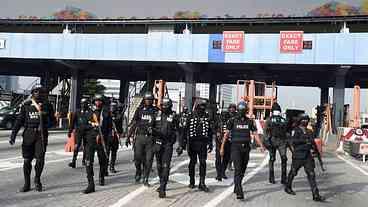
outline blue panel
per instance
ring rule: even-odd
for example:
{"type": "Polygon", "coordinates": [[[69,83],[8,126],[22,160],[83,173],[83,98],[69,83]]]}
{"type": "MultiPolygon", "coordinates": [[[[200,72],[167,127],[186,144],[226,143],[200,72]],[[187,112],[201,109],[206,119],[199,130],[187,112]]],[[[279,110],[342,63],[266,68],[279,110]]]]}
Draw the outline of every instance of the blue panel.
{"type": "Polygon", "coordinates": [[[62,55],[63,40],[63,36],[62,35],[54,34],[50,34],[49,39],[49,56],[52,58],[60,58],[62,55]]]}
{"type": "Polygon", "coordinates": [[[108,59],[111,58],[113,60],[117,60],[118,58],[118,37],[115,35],[114,35],[110,37],[107,36],[104,40],[104,46],[103,51],[104,49],[104,54],[103,54],[104,59],[108,59]]]}
{"type": "Polygon", "coordinates": [[[24,38],[23,40],[24,34],[16,33],[12,34],[8,36],[11,37],[10,42],[8,42],[7,46],[10,51],[10,56],[8,57],[16,57],[23,58],[23,50],[24,46],[23,44],[24,38]]]}
{"type": "Polygon", "coordinates": [[[368,63],[368,34],[366,33],[362,34],[356,34],[354,35],[355,39],[355,53],[354,51],[355,57],[355,64],[363,64],[367,65],[368,63]]]}
{"type": "Polygon", "coordinates": [[[8,35],[0,33],[0,39],[5,41],[5,47],[4,49],[0,49],[0,57],[9,57],[10,55],[10,49],[12,44],[11,43],[12,37],[8,35]]]}
{"type": "Polygon", "coordinates": [[[69,35],[63,35],[62,55],[62,58],[65,59],[74,59],[75,57],[76,38],[78,36],[71,34],[67,34],[69,35]]]}
{"type": "Polygon", "coordinates": [[[87,57],[90,59],[102,59],[103,57],[103,39],[103,35],[87,35],[87,39],[88,55],[87,57]]]}
{"type": "Polygon", "coordinates": [[[129,49],[133,46],[132,41],[127,36],[129,35],[125,35],[121,37],[120,37],[118,41],[118,55],[119,59],[124,60],[128,60],[132,58],[132,53],[129,49]]]}
{"type": "Polygon", "coordinates": [[[164,34],[162,39],[161,50],[161,59],[164,61],[175,61],[177,57],[177,36],[173,34],[164,34]]]}
{"type": "MultiPolygon", "coordinates": [[[[192,37],[193,35],[180,34],[178,35],[177,54],[177,60],[179,61],[188,62],[192,61],[192,44],[193,46],[192,37]]],[[[208,48],[207,46],[206,49],[208,48]]]]}
{"type": "Polygon", "coordinates": [[[315,58],[314,60],[315,49],[316,41],[315,36],[317,35],[313,34],[304,34],[303,37],[305,41],[312,41],[312,49],[305,49],[304,48],[303,53],[296,55],[296,63],[299,64],[314,64],[315,58]]]}
{"type": "Polygon", "coordinates": [[[337,64],[353,64],[354,60],[354,54],[355,50],[354,43],[354,38],[352,35],[348,34],[338,34],[336,35],[335,50],[335,59],[334,63],[337,64]]]}
{"type": "Polygon", "coordinates": [[[245,34],[245,43],[243,57],[243,62],[246,63],[256,63],[258,62],[259,52],[259,41],[256,34],[245,34]]]}
{"type": "Polygon", "coordinates": [[[192,46],[193,52],[192,61],[195,62],[208,62],[208,51],[209,35],[207,34],[201,34],[193,36],[193,48],[192,46]]]}
{"type": "Polygon", "coordinates": [[[320,34],[316,36],[316,43],[314,44],[316,49],[315,54],[315,63],[318,64],[332,64],[334,63],[335,45],[335,35],[337,34],[320,34]]]}
{"type": "Polygon", "coordinates": [[[259,57],[258,62],[267,63],[274,63],[278,61],[279,51],[279,34],[264,34],[262,35],[258,35],[259,41],[259,48],[260,52],[259,53],[259,57]]]}
{"type": "Polygon", "coordinates": [[[224,52],[223,52],[221,47],[218,49],[214,49],[213,46],[214,41],[221,41],[221,43],[223,39],[223,35],[221,34],[210,34],[209,38],[208,49],[208,61],[211,62],[223,63],[225,59],[225,57],[224,52]]]}
{"type": "Polygon", "coordinates": [[[147,48],[146,39],[146,35],[137,35],[137,37],[130,38],[130,41],[132,41],[132,47],[130,48],[125,48],[131,50],[132,54],[132,60],[141,61],[145,61],[146,59],[146,46],[147,48]]]}
{"type": "Polygon", "coordinates": [[[158,33],[159,34],[156,33],[152,34],[147,35],[147,59],[154,60],[160,60],[161,56],[162,42],[162,34],[158,33]]]}

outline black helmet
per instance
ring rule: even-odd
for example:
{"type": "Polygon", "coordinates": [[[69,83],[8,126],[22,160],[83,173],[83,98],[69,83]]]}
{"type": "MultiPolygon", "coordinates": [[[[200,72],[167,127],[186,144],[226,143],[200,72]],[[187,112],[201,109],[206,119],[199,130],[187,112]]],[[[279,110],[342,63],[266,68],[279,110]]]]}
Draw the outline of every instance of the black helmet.
{"type": "Polygon", "coordinates": [[[280,105],[279,104],[275,102],[276,103],[273,103],[271,111],[273,112],[274,111],[280,111],[281,112],[282,111],[280,105]]]}
{"type": "Polygon", "coordinates": [[[87,98],[82,98],[81,100],[81,104],[88,104],[88,102],[89,102],[87,98]]]}
{"type": "Polygon", "coordinates": [[[144,95],[143,99],[146,100],[154,100],[154,97],[152,92],[146,92],[144,95]]]}
{"type": "Polygon", "coordinates": [[[298,117],[298,123],[302,123],[300,122],[305,121],[309,122],[310,120],[309,116],[308,115],[303,113],[304,114],[299,114],[298,117]]]}
{"type": "Polygon", "coordinates": [[[45,89],[41,84],[36,84],[32,87],[31,92],[32,94],[37,91],[39,92],[43,91],[44,93],[45,89]]]}
{"type": "Polygon", "coordinates": [[[161,109],[171,109],[173,104],[172,105],[172,101],[168,98],[164,98],[162,101],[161,107],[163,108],[161,109]]]}
{"type": "Polygon", "coordinates": [[[233,108],[236,110],[237,108],[236,104],[232,103],[230,105],[229,103],[228,109],[233,108]]]}

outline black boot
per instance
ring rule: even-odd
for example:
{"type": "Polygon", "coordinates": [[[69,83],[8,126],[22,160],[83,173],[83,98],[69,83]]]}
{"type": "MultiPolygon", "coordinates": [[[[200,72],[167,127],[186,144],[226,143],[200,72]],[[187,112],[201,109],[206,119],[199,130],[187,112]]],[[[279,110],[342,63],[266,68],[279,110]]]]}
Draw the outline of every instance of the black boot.
{"type": "Polygon", "coordinates": [[[35,181],[35,187],[36,191],[41,192],[42,190],[42,185],[40,181],[40,179],[44,166],[44,159],[38,159],[36,160],[35,169],[35,178],[34,183],[35,181]]]}
{"type": "Polygon", "coordinates": [[[93,177],[89,178],[88,179],[88,184],[87,188],[82,192],[85,194],[87,194],[95,192],[95,186],[93,177]]]}
{"type": "Polygon", "coordinates": [[[150,187],[149,180],[148,178],[144,178],[144,180],[143,185],[147,187],[150,187]]]}
{"type": "Polygon", "coordinates": [[[68,166],[72,168],[76,168],[76,162],[73,161],[69,163],[68,166]]]}
{"type": "Polygon", "coordinates": [[[209,192],[209,188],[205,185],[205,178],[203,177],[200,178],[200,183],[198,187],[199,189],[200,190],[205,192],[209,192]]]}
{"type": "Polygon", "coordinates": [[[291,195],[296,195],[296,194],[292,189],[292,183],[295,175],[293,173],[293,169],[292,169],[289,174],[288,177],[287,182],[285,186],[285,192],[291,195]]]}
{"type": "Polygon", "coordinates": [[[34,184],[35,182],[35,190],[39,192],[42,192],[43,188],[42,185],[40,181],[40,177],[35,177],[34,184]]]}
{"type": "Polygon", "coordinates": [[[286,185],[287,183],[287,159],[282,159],[281,166],[281,184],[286,185]]]}
{"type": "Polygon", "coordinates": [[[113,173],[117,173],[116,169],[115,168],[115,161],[113,160],[111,160],[110,167],[110,172],[113,173]]]}
{"type": "Polygon", "coordinates": [[[318,194],[317,195],[313,195],[313,200],[317,202],[324,202],[325,200],[326,199],[322,196],[318,194]]]}
{"type": "Polygon", "coordinates": [[[138,183],[141,181],[141,174],[140,173],[136,173],[135,178],[135,182],[138,183]]]}
{"type": "Polygon", "coordinates": [[[165,198],[166,196],[166,187],[162,186],[160,186],[159,189],[159,198],[165,198]]]}
{"type": "Polygon", "coordinates": [[[103,175],[99,177],[99,184],[100,186],[104,186],[105,184],[105,180],[103,175]]]}
{"type": "Polygon", "coordinates": [[[24,160],[23,168],[24,176],[24,182],[25,180],[24,186],[18,191],[21,192],[26,192],[30,191],[30,178],[32,167],[32,165],[30,160],[24,160]]]}
{"type": "Polygon", "coordinates": [[[270,171],[269,174],[269,183],[274,184],[276,183],[274,175],[274,171],[270,171]]]}
{"type": "Polygon", "coordinates": [[[194,189],[196,187],[195,184],[195,180],[194,176],[192,176],[194,177],[190,176],[190,183],[188,187],[192,189],[194,189]]]}

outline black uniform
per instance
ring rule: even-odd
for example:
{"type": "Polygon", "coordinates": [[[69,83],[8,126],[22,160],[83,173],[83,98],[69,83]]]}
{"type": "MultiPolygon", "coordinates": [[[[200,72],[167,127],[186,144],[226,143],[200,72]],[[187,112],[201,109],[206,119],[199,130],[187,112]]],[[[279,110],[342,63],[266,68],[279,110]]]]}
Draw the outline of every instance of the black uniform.
{"type": "Polygon", "coordinates": [[[154,153],[153,151],[154,139],[152,133],[155,117],[158,110],[155,106],[149,106],[147,107],[145,106],[137,110],[133,119],[133,123],[132,128],[135,129],[136,134],[135,138],[134,149],[134,158],[136,169],[136,175],[135,177],[137,182],[139,182],[141,178],[142,174],[142,164],[144,164],[143,168],[144,184],[148,186],[148,180],[150,172],[152,168],[152,165],[154,153]]]}
{"type": "Polygon", "coordinates": [[[234,113],[224,112],[222,113],[221,113],[218,119],[217,126],[217,132],[219,136],[217,136],[216,143],[216,160],[215,164],[217,173],[217,175],[216,179],[220,181],[222,180],[222,178],[226,179],[227,177],[225,173],[231,158],[231,144],[230,140],[226,141],[224,147],[224,156],[222,157],[221,158],[220,151],[223,140],[225,131],[227,128],[227,123],[230,119],[230,118],[234,116],[234,113]]]}
{"type": "Polygon", "coordinates": [[[76,166],[76,162],[79,150],[83,143],[83,156],[82,161],[83,165],[85,165],[86,147],[86,136],[84,126],[85,128],[88,124],[88,114],[91,113],[91,109],[86,107],[86,108],[78,110],[78,111],[71,120],[71,121],[68,134],[71,134],[75,129],[77,145],[74,150],[72,161],[69,165],[70,167],[75,168],[76,166]]]}
{"type": "Polygon", "coordinates": [[[291,169],[288,175],[288,180],[286,186],[285,191],[290,194],[295,195],[295,193],[292,189],[292,183],[294,178],[297,174],[300,168],[303,167],[308,179],[312,192],[313,196],[313,200],[318,201],[323,201],[324,199],[319,193],[316,182],[316,178],[314,170],[315,166],[314,157],[313,159],[312,151],[317,149],[316,145],[313,138],[313,132],[305,127],[299,126],[294,129],[292,133],[292,143],[293,149],[292,162],[291,169]]]}
{"type": "Polygon", "coordinates": [[[187,147],[188,154],[190,158],[189,169],[190,183],[189,187],[194,189],[195,185],[195,166],[197,162],[197,156],[200,164],[199,168],[200,168],[199,176],[200,174],[200,180],[199,189],[207,192],[210,190],[205,186],[206,167],[206,163],[208,151],[212,151],[213,146],[212,141],[214,133],[213,127],[209,118],[209,114],[206,112],[197,110],[190,114],[189,114],[186,125],[185,134],[181,137],[182,139],[181,144],[183,148],[187,147]]]}
{"type": "Polygon", "coordinates": [[[107,169],[108,165],[106,152],[103,145],[107,143],[107,138],[112,129],[112,121],[111,116],[107,108],[102,108],[96,109],[89,113],[87,117],[88,119],[88,124],[85,128],[86,139],[87,143],[86,156],[86,166],[87,178],[89,183],[89,187],[93,190],[87,188],[84,193],[94,192],[94,173],[93,169],[94,159],[95,152],[97,151],[98,158],[100,166],[99,179],[99,185],[105,185],[104,178],[107,173],[107,169]],[[98,126],[100,126],[103,138],[100,137],[99,128],[98,126]],[[97,119],[97,123],[94,117],[94,115],[97,119]]]}
{"type": "Polygon", "coordinates": [[[159,111],[156,116],[154,125],[155,147],[155,151],[157,162],[157,169],[160,180],[160,197],[165,197],[165,193],[167,184],[169,178],[171,161],[173,152],[173,146],[177,139],[179,135],[178,131],[179,125],[179,119],[175,112],[170,111],[166,113],[161,111],[159,111]]]}
{"type": "Polygon", "coordinates": [[[251,149],[250,145],[251,141],[251,132],[256,132],[257,130],[256,126],[253,120],[250,119],[245,116],[237,115],[229,120],[226,128],[230,131],[231,135],[231,157],[233,161],[235,170],[234,173],[234,191],[239,197],[243,197],[242,181],[248,164],[250,151],[251,149]]]}
{"type": "Polygon", "coordinates": [[[22,126],[24,127],[22,149],[22,153],[24,160],[23,168],[25,183],[24,187],[20,191],[25,192],[30,190],[30,176],[32,168],[32,164],[31,163],[33,159],[36,159],[35,172],[35,183],[37,191],[42,191],[42,185],[40,179],[44,166],[46,148],[48,144],[48,128],[55,125],[56,121],[53,108],[49,102],[45,101],[35,100],[35,101],[40,107],[42,111],[42,116],[38,115],[40,114],[35,106],[32,101],[27,101],[21,105],[19,114],[17,116],[12,132],[10,140],[11,144],[15,142],[16,136],[18,132],[22,126]],[[42,118],[42,124],[40,121],[41,116],[42,118]]]}
{"type": "Polygon", "coordinates": [[[116,161],[117,157],[117,153],[119,146],[120,137],[123,132],[123,119],[124,115],[122,111],[120,110],[113,110],[112,113],[112,130],[108,137],[108,140],[106,144],[108,159],[110,159],[110,172],[115,173],[116,173],[115,166],[116,161]],[[111,155],[111,160],[110,157],[110,153],[111,155]]]}
{"type": "Polygon", "coordinates": [[[275,184],[274,169],[274,163],[276,159],[276,151],[278,151],[281,158],[281,183],[286,185],[287,171],[287,120],[278,115],[270,117],[266,120],[265,129],[266,135],[265,140],[266,138],[265,144],[269,152],[270,157],[269,162],[269,182],[275,184]]]}

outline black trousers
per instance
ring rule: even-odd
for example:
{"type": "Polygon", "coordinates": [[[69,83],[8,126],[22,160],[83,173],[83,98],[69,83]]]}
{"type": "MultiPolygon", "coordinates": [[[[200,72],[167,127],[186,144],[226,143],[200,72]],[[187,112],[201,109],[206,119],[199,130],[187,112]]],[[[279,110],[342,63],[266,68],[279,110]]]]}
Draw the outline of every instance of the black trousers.
{"type": "Polygon", "coordinates": [[[87,177],[89,181],[94,179],[93,178],[94,174],[93,168],[95,152],[97,152],[98,159],[100,166],[99,177],[102,178],[104,177],[106,172],[107,172],[107,168],[108,164],[104,149],[102,145],[102,144],[96,142],[96,137],[94,136],[90,136],[85,140],[87,141],[86,148],[86,167],[87,177]]]}
{"type": "Polygon", "coordinates": [[[234,192],[240,194],[244,193],[243,192],[242,185],[242,181],[248,164],[250,151],[251,150],[250,145],[249,143],[245,144],[236,143],[232,143],[231,146],[231,157],[234,164],[234,192]]]}
{"type": "Polygon", "coordinates": [[[108,155],[108,160],[110,164],[111,167],[115,165],[117,157],[117,152],[119,148],[119,139],[117,135],[115,135],[111,137],[110,136],[106,144],[106,151],[108,155]]]}
{"type": "Polygon", "coordinates": [[[155,146],[156,150],[155,155],[156,155],[157,169],[160,180],[160,189],[164,191],[166,190],[166,187],[169,179],[171,162],[173,153],[173,144],[171,143],[164,143],[158,146],[155,146]]]}
{"type": "Polygon", "coordinates": [[[154,155],[153,147],[154,145],[152,136],[138,135],[136,137],[134,149],[134,157],[136,169],[136,175],[142,175],[142,164],[143,166],[143,171],[144,179],[148,179],[152,168],[153,159],[154,155]]]}
{"type": "Polygon", "coordinates": [[[199,159],[200,167],[199,165],[200,173],[199,171],[200,178],[200,182],[204,182],[206,174],[206,170],[207,150],[207,142],[201,141],[190,141],[189,143],[188,150],[188,154],[190,158],[189,167],[190,184],[195,184],[195,166],[197,162],[197,158],[199,159]]]}
{"type": "Polygon", "coordinates": [[[229,163],[231,159],[231,144],[230,142],[226,142],[224,148],[224,154],[223,159],[220,154],[221,145],[221,141],[220,143],[217,139],[216,144],[216,158],[215,167],[216,165],[217,178],[223,178],[225,175],[226,170],[229,163]]]}
{"type": "Polygon", "coordinates": [[[268,149],[269,153],[269,178],[274,180],[274,163],[276,160],[276,153],[278,150],[281,160],[281,181],[282,183],[286,183],[287,169],[287,143],[284,141],[280,141],[282,140],[278,141],[273,141],[269,147],[268,149]]]}
{"type": "Polygon", "coordinates": [[[73,158],[72,162],[76,162],[77,158],[80,148],[83,144],[83,156],[82,160],[85,161],[86,153],[86,147],[87,149],[86,142],[86,136],[83,129],[77,129],[76,132],[76,138],[77,144],[75,150],[74,148],[73,158]]]}
{"type": "Polygon", "coordinates": [[[287,187],[290,188],[292,187],[292,183],[295,176],[297,176],[298,172],[301,167],[304,167],[304,170],[307,176],[308,181],[313,195],[319,195],[319,191],[317,186],[315,172],[314,173],[315,164],[314,160],[310,154],[306,159],[293,159],[292,162],[291,169],[289,173],[288,178],[287,187]]]}
{"type": "Polygon", "coordinates": [[[32,128],[26,128],[23,133],[22,154],[24,159],[23,168],[24,177],[26,185],[30,185],[30,177],[32,169],[32,160],[36,158],[35,171],[35,182],[40,182],[40,178],[42,174],[44,168],[45,160],[45,155],[47,147],[48,141],[48,134],[47,129],[44,129],[44,141],[41,137],[41,133],[38,129],[32,128]]]}

